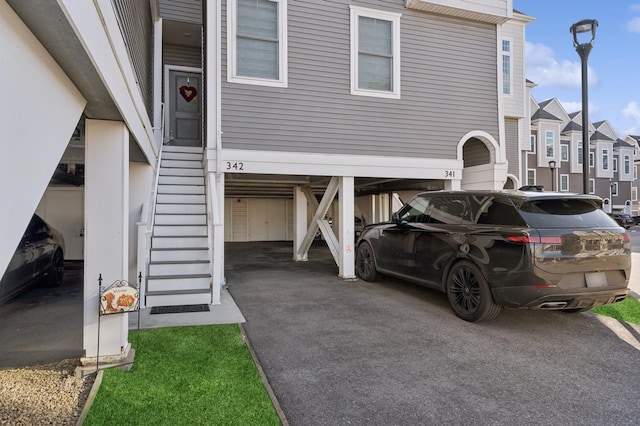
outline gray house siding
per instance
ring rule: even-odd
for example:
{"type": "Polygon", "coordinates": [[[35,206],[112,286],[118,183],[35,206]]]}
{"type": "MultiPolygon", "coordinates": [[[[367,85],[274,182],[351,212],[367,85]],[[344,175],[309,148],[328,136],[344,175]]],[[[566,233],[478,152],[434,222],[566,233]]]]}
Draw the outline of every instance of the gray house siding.
{"type": "Polygon", "coordinates": [[[114,9],[118,18],[118,22],[122,34],[125,40],[127,51],[133,66],[140,91],[143,97],[148,111],[152,111],[152,72],[151,68],[152,56],[152,49],[153,27],[149,0],[113,0],[114,9]]]}
{"type": "Polygon", "coordinates": [[[159,14],[161,18],[177,21],[190,23],[201,24],[202,20],[202,2],[207,0],[159,0],[159,14]]]}
{"type": "Polygon", "coordinates": [[[516,176],[519,176],[518,154],[519,150],[518,127],[518,119],[510,118],[505,118],[505,140],[506,158],[508,162],[508,172],[516,176]]]}
{"type": "Polygon", "coordinates": [[[201,55],[201,50],[199,47],[165,44],[163,46],[163,63],[167,65],[173,65],[193,67],[198,68],[202,68],[201,55]]]}
{"type": "Polygon", "coordinates": [[[386,0],[359,5],[401,13],[401,100],[350,95],[350,1],[320,2],[303,0],[288,3],[288,88],[280,88],[228,83],[226,73],[226,2],[223,2],[222,103],[223,149],[233,149],[342,154],[365,154],[383,156],[412,156],[424,158],[456,158],[456,147],[461,138],[471,130],[485,130],[498,141],[496,47],[496,29],[493,25],[442,17],[404,8],[402,2],[386,0]]]}

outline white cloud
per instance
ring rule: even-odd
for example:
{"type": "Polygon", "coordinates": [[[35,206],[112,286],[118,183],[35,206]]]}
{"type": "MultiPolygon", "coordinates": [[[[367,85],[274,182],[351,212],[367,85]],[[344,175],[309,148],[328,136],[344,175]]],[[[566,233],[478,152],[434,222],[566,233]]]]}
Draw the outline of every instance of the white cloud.
{"type": "MultiPolygon", "coordinates": [[[[581,63],[576,52],[576,61],[563,60],[559,62],[555,58],[553,50],[549,47],[543,44],[539,43],[526,42],[526,66],[527,78],[535,83],[540,87],[546,86],[572,88],[581,86],[581,63]]],[[[594,71],[589,66],[588,71],[589,86],[597,85],[598,81],[597,77],[594,71]]]]}
{"type": "Polygon", "coordinates": [[[640,107],[637,102],[629,102],[626,107],[623,111],[623,116],[628,119],[632,122],[632,128],[628,129],[627,134],[633,134],[640,133],[640,107]]]}
{"type": "Polygon", "coordinates": [[[635,5],[631,5],[630,8],[633,11],[640,11],[640,4],[633,4],[635,5]]]}
{"type": "Polygon", "coordinates": [[[628,31],[638,33],[640,33],[640,17],[634,17],[627,23],[627,27],[628,31]]]}

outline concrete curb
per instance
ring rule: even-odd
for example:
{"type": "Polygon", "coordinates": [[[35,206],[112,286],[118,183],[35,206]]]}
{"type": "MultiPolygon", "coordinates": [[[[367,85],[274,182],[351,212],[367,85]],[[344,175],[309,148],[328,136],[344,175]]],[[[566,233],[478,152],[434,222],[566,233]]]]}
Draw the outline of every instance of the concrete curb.
{"type": "Polygon", "coordinates": [[[81,413],[76,423],[76,426],[82,426],[87,416],[93,402],[98,391],[102,380],[103,374],[103,370],[99,370],[97,374],[81,413]]]}
{"type": "Polygon", "coordinates": [[[243,338],[246,343],[260,376],[269,396],[282,425],[283,426],[289,426],[289,424],[277,398],[270,385],[258,358],[254,351],[250,341],[242,324],[238,324],[240,328],[243,338]]]}

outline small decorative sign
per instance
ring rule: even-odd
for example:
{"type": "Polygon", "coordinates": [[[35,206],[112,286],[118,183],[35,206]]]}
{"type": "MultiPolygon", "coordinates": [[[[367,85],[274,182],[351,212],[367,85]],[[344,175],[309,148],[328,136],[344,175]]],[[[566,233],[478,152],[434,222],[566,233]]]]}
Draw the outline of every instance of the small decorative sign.
{"type": "Polygon", "coordinates": [[[186,102],[190,102],[195,98],[197,94],[197,90],[195,87],[191,86],[184,85],[179,88],[180,95],[184,98],[186,102]]]}
{"type": "Polygon", "coordinates": [[[115,281],[115,282],[106,288],[100,285],[100,315],[104,315],[129,312],[134,312],[139,310],[139,291],[137,287],[124,280],[115,281]]]}

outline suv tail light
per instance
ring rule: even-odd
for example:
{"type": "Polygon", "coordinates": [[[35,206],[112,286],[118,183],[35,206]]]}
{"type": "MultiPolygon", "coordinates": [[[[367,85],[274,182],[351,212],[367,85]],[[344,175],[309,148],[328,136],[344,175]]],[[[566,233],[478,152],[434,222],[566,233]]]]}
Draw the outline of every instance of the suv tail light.
{"type": "Polygon", "coordinates": [[[562,236],[545,236],[541,237],[526,235],[515,235],[513,236],[508,236],[508,241],[516,243],[530,243],[553,244],[563,244],[562,236]]]}

